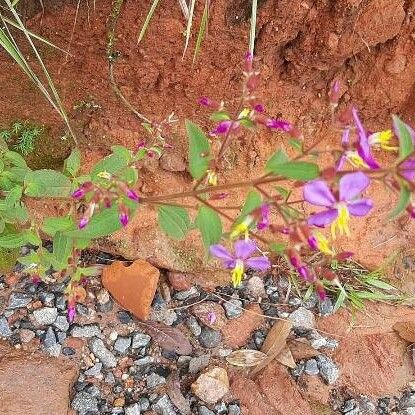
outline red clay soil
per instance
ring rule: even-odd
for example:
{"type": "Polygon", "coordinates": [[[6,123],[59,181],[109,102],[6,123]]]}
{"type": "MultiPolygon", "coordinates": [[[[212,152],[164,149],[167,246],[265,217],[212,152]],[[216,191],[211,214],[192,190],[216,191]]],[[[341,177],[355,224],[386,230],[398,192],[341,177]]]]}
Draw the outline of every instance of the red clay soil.
{"type": "MultiPolygon", "coordinates": [[[[413,13],[415,6],[414,0],[318,0],[267,0],[259,3],[256,54],[263,78],[259,91],[270,114],[294,121],[304,132],[307,144],[324,137],[323,148],[337,142],[339,137],[330,130],[326,99],[329,84],[336,78],[343,81],[342,106],[351,101],[360,107],[366,125],[373,130],[388,127],[390,113],[400,113],[409,124],[415,122],[415,42],[413,13]]],[[[186,152],[186,140],[183,129],[183,119],[188,118],[210,128],[205,112],[195,104],[200,95],[235,102],[240,90],[241,60],[247,48],[249,27],[249,1],[212,0],[208,34],[197,62],[192,68],[191,62],[196,33],[192,38],[187,55],[182,59],[185,23],[176,0],[162,0],[143,41],[137,47],[137,34],[146,16],[150,2],[138,1],[124,2],[118,23],[115,49],[121,54],[115,67],[115,75],[123,92],[133,105],[151,119],[161,120],[174,110],[182,123],[172,140],[174,148],[161,164],[155,160],[146,164],[141,171],[140,193],[148,195],[184,189],[191,183],[189,175],[182,171],[186,152]]],[[[68,57],[57,51],[39,46],[75,125],[87,165],[110,152],[110,146],[118,143],[133,148],[144,135],[140,121],[123,106],[110,87],[106,52],[108,24],[111,13],[111,1],[96,2],[96,9],[81,2],[68,57]],[[73,110],[74,106],[91,99],[102,108],[97,110],[73,110]]],[[[148,259],[155,265],[179,271],[203,273],[207,266],[200,254],[198,236],[192,235],[183,242],[171,242],[157,229],[154,209],[144,207],[127,231],[107,240],[103,248],[115,251],[127,257],[148,259]]],[[[47,126],[55,147],[60,147],[63,129],[61,121],[34,87],[4,54],[0,56],[1,124],[17,118],[37,120],[47,126]]],[[[378,213],[366,221],[353,222],[354,240],[338,242],[343,248],[356,251],[359,259],[371,266],[379,265],[389,254],[413,243],[413,225],[393,223],[383,226],[384,215],[391,205],[391,195],[381,188],[373,192],[379,204],[378,213]]],[[[234,180],[260,174],[264,161],[278,148],[287,146],[283,136],[263,132],[232,144],[223,178],[234,180]]],[[[44,13],[36,9],[38,2],[22,2],[27,8],[29,28],[64,48],[68,48],[75,17],[76,1],[45,1],[44,13]]],[[[198,3],[195,28],[200,21],[202,2],[198,3]]],[[[220,274],[211,273],[214,283],[222,278],[220,274]]]]}

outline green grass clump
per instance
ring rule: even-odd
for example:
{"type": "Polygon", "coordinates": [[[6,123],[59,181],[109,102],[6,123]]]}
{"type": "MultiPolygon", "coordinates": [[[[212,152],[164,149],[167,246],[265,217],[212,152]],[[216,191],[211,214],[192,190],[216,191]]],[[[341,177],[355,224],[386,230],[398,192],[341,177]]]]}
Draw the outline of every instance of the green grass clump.
{"type": "Polygon", "coordinates": [[[16,121],[9,126],[11,127],[0,130],[0,137],[10,145],[11,144],[13,149],[17,151],[22,155],[26,156],[33,152],[37,139],[41,136],[45,129],[41,126],[36,125],[27,121],[16,121]]]}

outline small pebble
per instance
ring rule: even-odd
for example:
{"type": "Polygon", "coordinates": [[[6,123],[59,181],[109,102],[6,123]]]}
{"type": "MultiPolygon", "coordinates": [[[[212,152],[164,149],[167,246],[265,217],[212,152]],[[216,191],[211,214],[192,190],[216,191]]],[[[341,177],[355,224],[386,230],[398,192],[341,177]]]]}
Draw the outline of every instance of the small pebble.
{"type": "Polygon", "coordinates": [[[340,374],[340,370],[339,369],[335,364],[332,359],[327,356],[323,355],[320,355],[316,357],[321,377],[322,377],[324,381],[328,384],[333,384],[338,378],[340,374]]]}
{"type": "Polygon", "coordinates": [[[319,302],[319,311],[321,316],[327,316],[333,314],[334,308],[334,307],[333,303],[330,297],[328,297],[323,301],[319,302]]]}
{"type": "Polygon", "coordinates": [[[162,415],[177,415],[177,413],[174,408],[174,407],[169,398],[168,395],[163,395],[162,397],[155,402],[152,406],[152,408],[157,414],[162,415]]]}
{"type": "Polygon", "coordinates": [[[98,325],[96,324],[87,324],[89,325],[84,325],[82,326],[78,325],[74,325],[71,329],[71,335],[72,337],[81,338],[89,338],[99,336],[101,336],[101,331],[98,325]]]}
{"type": "Polygon", "coordinates": [[[110,368],[116,367],[117,363],[117,359],[106,347],[101,339],[96,338],[92,338],[89,342],[89,347],[92,352],[102,363],[105,367],[110,368]]]}
{"type": "Polygon", "coordinates": [[[207,367],[209,365],[210,357],[210,356],[206,354],[200,356],[191,358],[190,362],[189,363],[189,371],[191,374],[195,374],[199,372],[203,369],[207,367]]]}
{"type": "Polygon", "coordinates": [[[7,309],[12,310],[25,307],[32,301],[32,298],[29,294],[15,292],[10,295],[9,299],[9,303],[7,309]]]}
{"type": "Polygon", "coordinates": [[[85,375],[88,376],[96,376],[100,374],[103,366],[101,362],[99,362],[84,372],[85,375]]]}
{"type": "Polygon", "coordinates": [[[200,406],[198,409],[198,415],[215,415],[215,412],[211,411],[210,409],[205,406],[200,406]]]}
{"type": "Polygon", "coordinates": [[[299,307],[299,308],[290,314],[288,318],[293,324],[294,328],[309,329],[313,329],[315,325],[315,318],[313,313],[309,310],[303,307],[299,307]]]}
{"type": "Polygon", "coordinates": [[[79,412],[79,415],[86,415],[90,412],[94,412],[98,411],[98,400],[94,397],[87,393],[83,391],[76,393],[71,405],[74,410],[79,412]]]}
{"type": "Polygon", "coordinates": [[[189,290],[186,291],[182,291],[178,292],[174,295],[174,299],[181,301],[187,300],[187,299],[199,296],[200,294],[196,287],[192,286],[189,290]]]}
{"type": "Polygon", "coordinates": [[[134,404],[125,408],[125,415],[140,415],[141,411],[141,408],[139,404],[137,403],[134,404]]]}
{"type": "Polygon", "coordinates": [[[130,337],[125,337],[119,336],[121,337],[118,337],[114,344],[114,350],[122,354],[125,354],[130,346],[131,346],[132,341],[130,337]]]}
{"type": "Polygon", "coordinates": [[[7,319],[3,317],[0,317],[0,337],[8,337],[12,335],[12,332],[8,323],[7,319]]]}
{"type": "Polygon", "coordinates": [[[203,327],[201,333],[199,337],[199,342],[203,347],[208,348],[213,348],[217,347],[220,343],[222,339],[222,336],[220,332],[207,327],[203,327]]]}
{"type": "Polygon", "coordinates": [[[166,383],[166,379],[156,373],[151,373],[146,379],[146,384],[147,388],[153,388],[162,384],[164,384],[166,383]]]}
{"type": "Polygon", "coordinates": [[[130,313],[129,313],[125,311],[119,311],[117,314],[118,319],[121,323],[125,324],[129,324],[129,323],[133,322],[133,318],[131,317],[130,313]]]}
{"type": "Polygon", "coordinates": [[[310,359],[306,362],[304,372],[308,375],[315,375],[319,374],[319,370],[317,362],[315,359],[310,359]]]}
{"type": "Polygon", "coordinates": [[[241,410],[239,406],[240,405],[234,404],[230,404],[228,408],[228,414],[231,415],[242,415],[241,410]]]}
{"type": "Polygon", "coordinates": [[[231,300],[224,302],[223,306],[225,310],[226,315],[228,319],[233,319],[238,317],[242,314],[243,310],[243,302],[237,299],[231,299],[231,300]]]}
{"type": "Polygon", "coordinates": [[[130,346],[134,349],[136,349],[148,346],[151,340],[151,338],[149,335],[142,333],[136,332],[133,334],[132,341],[132,346],[130,346]]]}
{"type": "Polygon", "coordinates": [[[76,354],[76,352],[73,348],[69,347],[64,347],[62,350],[62,354],[66,356],[71,356],[76,354]]]}
{"type": "Polygon", "coordinates": [[[66,316],[60,315],[61,316],[57,316],[57,317],[53,324],[57,329],[63,332],[64,332],[68,331],[69,327],[69,323],[66,316]]]}
{"type": "Polygon", "coordinates": [[[201,328],[197,320],[194,316],[190,316],[187,320],[187,325],[194,336],[197,337],[201,334],[201,328]]]}

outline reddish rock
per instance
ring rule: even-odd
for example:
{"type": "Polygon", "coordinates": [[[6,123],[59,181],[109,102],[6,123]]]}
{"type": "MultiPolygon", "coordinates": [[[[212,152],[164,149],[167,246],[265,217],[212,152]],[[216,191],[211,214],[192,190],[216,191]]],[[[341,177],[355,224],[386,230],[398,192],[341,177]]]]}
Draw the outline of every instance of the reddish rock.
{"type": "Polygon", "coordinates": [[[159,270],[144,260],[136,260],[128,268],[121,262],[117,261],[110,266],[104,269],[102,277],[102,283],[120,305],[134,314],[139,320],[147,320],[151,310],[151,305],[156,291],[159,278],[159,270]]]}
{"type": "Polygon", "coordinates": [[[36,415],[67,415],[71,388],[78,375],[78,369],[74,363],[59,359],[47,357],[37,353],[28,353],[16,350],[0,342],[0,414],[19,415],[25,414],[36,415]]]}
{"type": "Polygon", "coordinates": [[[264,320],[261,308],[256,304],[251,304],[246,309],[241,316],[228,322],[225,327],[222,328],[223,340],[225,345],[233,349],[243,346],[249,339],[253,331],[261,327],[264,320]]]}
{"type": "Polygon", "coordinates": [[[225,326],[228,320],[227,320],[224,309],[220,304],[211,301],[207,301],[196,305],[191,308],[191,312],[205,325],[215,330],[219,330],[225,326]]]}
{"type": "Polygon", "coordinates": [[[179,291],[186,291],[190,289],[192,285],[191,284],[187,275],[187,274],[176,272],[169,272],[168,274],[168,278],[169,282],[174,290],[179,291]]]}
{"type": "Polygon", "coordinates": [[[239,374],[233,376],[231,384],[231,394],[242,403],[242,414],[247,415],[313,415],[310,406],[301,395],[295,383],[285,368],[275,361],[269,364],[258,376],[255,380],[249,379],[239,374]]]}

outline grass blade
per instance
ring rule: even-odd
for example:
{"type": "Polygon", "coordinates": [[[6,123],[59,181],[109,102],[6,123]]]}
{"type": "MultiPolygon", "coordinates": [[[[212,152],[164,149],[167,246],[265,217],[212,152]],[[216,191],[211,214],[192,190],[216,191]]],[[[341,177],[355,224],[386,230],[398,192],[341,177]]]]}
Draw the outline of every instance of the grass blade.
{"type": "Polygon", "coordinates": [[[257,12],[257,0],[252,0],[252,4],[251,23],[250,32],[249,47],[249,51],[252,55],[253,57],[254,52],[255,42],[256,32],[257,12]]]}
{"type": "Polygon", "coordinates": [[[147,30],[149,24],[158,5],[159,1],[160,0],[153,0],[153,2],[147,15],[145,21],[141,30],[138,37],[137,44],[139,44],[142,40],[147,30]]]}
{"type": "Polygon", "coordinates": [[[209,16],[210,0],[205,0],[205,4],[203,13],[197,38],[193,57],[193,64],[195,63],[199,54],[201,47],[201,45],[206,35],[209,16]]]}
{"type": "Polygon", "coordinates": [[[183,53],[183,59],[187,50],[190,38],[192,25],[193,21],[195,4],[196,4],[196,0],[191,0],[189,14],[189,18],[187,24],[186,32],[186,36],[185,45],[183,53]]]}
{"type": "Polygon", "coordinates": [[[183,14],[186,20],[190,19],[189,18],[189,9],[187,4],[185,0],[178,0],[183,14]]]}

